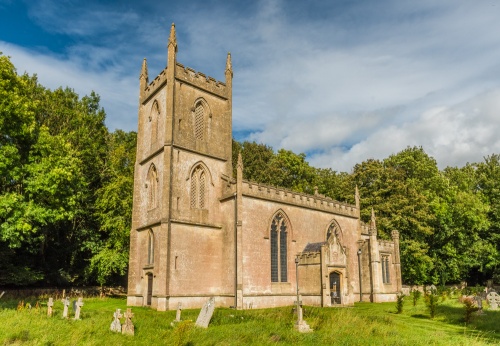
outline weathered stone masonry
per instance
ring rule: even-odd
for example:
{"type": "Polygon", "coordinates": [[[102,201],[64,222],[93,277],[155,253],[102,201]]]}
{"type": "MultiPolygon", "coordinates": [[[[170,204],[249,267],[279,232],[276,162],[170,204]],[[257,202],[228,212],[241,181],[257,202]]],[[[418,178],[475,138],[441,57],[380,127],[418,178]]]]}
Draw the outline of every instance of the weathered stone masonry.
{"type": "Polygon", "coordinates": [[[176,61],[177,45],[175,28],[172,24],[168,45],[167,66],[150,84],[148,77],[147,62],[143,62],[140,77],[137,156],[135,167],[132,228],[130,238],[128,305],[137,306],[145,305],[160,310],[176,309],[180,302],[183,308],[200,308],[208,297],[215,297],[217,306],[234,306],[240,309],[250,307],[257,308],[292,305],[296,297],[296,275],[298,271],[300,293],[304,304],[323,306],[350,305],[360,299],[360,285],[362,300],[375,302],[394,300],[401,287],[401,273],[399,255],[399,233],[393,230],[391,241],[377,239],[375,215],[368,226],[360,221],[359,195],[356,190],[356,205],[341,203],[317,194],[307,195],[243,180],[243,164],[239,158],[236,179],[232,177],[232,71],[231,56],[227,56],[224,83],[184,66],[176,61]]]}

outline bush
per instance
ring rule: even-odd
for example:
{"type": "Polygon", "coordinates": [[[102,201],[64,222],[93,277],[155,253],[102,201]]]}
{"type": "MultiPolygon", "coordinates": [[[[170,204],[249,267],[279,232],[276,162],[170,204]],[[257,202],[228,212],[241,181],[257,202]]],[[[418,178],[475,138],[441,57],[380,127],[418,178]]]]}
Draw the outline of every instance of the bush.
{"type": "Polygon", "coordinates": [[[417,303],[420,298],[421,298],[422,292],[417,289],[413,289],[411,293],[412,295],[413,306],[416,306],[417,303]]]}
{"type": "Polygon", "coordinates": [[[476,302],[474,298],[475,297],[467,296],[466,297],[462,297],[461,301],[464,306],[465,310],[465,322],[468,323],[471,321],[473,312],[477,311],[478,307],[476,306],[476,302]]]}
{"type": "Polygon", "coordinates": [[[397,296],[396,307],[397,313],[400,314],[403,312],[404,300],[404,295],[403,293],[399,293],[397,296]]]}
{"type": "Polygon", "coordinates": [[[426,305],[429,312],[431,318],[434,318],[435,316],[437,307],[439,303],[439,297],[437,294],[431,293],[430,294],[426,294],[425,299],[426,305]]]}

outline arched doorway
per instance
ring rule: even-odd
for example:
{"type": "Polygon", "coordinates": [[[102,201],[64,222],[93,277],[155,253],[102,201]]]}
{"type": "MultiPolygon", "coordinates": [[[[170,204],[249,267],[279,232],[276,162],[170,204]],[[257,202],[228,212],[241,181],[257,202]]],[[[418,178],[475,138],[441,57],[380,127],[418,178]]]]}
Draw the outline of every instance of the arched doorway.
{"type": "Polygon", "coordinates": [[[341,285],[340,274],[336,272],[331,272],[329,276],[330,289],[331,303],[333,305],[337,304],[341,304],[341,285]]]}
{"type": "Polygon", "coordinates": [[[153,287],[153,275],[152,273],[148,273],[147,276],[147,291],[146,304],[147,306],[151,306],[152,295],[153,287]]]}

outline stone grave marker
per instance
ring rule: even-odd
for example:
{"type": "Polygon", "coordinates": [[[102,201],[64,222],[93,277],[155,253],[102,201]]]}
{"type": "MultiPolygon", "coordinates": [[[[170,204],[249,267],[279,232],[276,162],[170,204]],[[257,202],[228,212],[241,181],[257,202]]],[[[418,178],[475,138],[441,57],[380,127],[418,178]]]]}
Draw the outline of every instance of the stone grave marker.
{"type": "Polygon", "coordinates": [[[53,298],[49,298],[49,301],[47,303],[47,316],[52,316],[53,312],[53,304],[54,306],[53,298]]]}
{"type": "Polygon", "coordinates": [[[177,312],[176,313],[176,317],[175,321],[177,322],[181,321],[181,310],[182,312],[181,306],[182,306],[180,301],[178,304],[177,312]]]}
{"type": "Polygon", "coordinates": [[[68,298],[67,297],[61,300],[64,306],[63,311],[63,318],[68,318],[68,308],[70,304],[70,302],[68,298]]]}
{"type": "Polygon", "coordinates": [[[493,310],[498,310],[498,306],[500,302],[500,296],[495,292],[490,292],[487,296],[487,300],[490,306],[490,309],[493,310]]]}
{"type": "Polygon", "coordinates": [[[0,294],[0,298],[2,298],[5,293],[5,291],[4,291],[0,294]]]}
{"type": "Polygon", "coordinates": [[[426,291],[431,294],[435,294],[437,293],[437,289],[435,285],[433,284],[431,285],[426,287],[426,291]]]}
{"type": "Polygon", "coordinates": [[[121,332],[122,330],[122,329],[121,323],[119,319],[123,317],[122,313],[121,315],[121,309],[116,309],[115,313],[113,314],[113,318],[114,318],[110,326],[110,330],[116,332],[121,332]]]}
{"type": "Polygon", "coordinates": [[[302,297],[298,296],[299,300],[294,301],[295,308],[297,315],[297,320],[294,326],[295,329],[302,333],[308,333],[313,331],[306,322],[303,318],[302,297]]]}
{"type": "Polygon", "coordinates": [[[479,296],[475,296],[474,298],[476,302],[477,308],[478,306],[478,311],[476,313],[477,315],[481,315],[485,313],[483,311],[482,300],[483,300],[482,296],[478,295],[479,296]]]}
{"type": "Polygon", "coordinates": [[[122,327],[122,334],[131,335],[133,336],[134,334],[134,326],[131,320],[134,314],[132,313],[130,308],[127,308],[127,310],[124,316],[125,318],[125,322],[122,327]]]}
{"type": "Polygon", "coordinates": [[[75,302],[74,301],[75,313],[74,320],[79,320],[80,318],[81,308],[84,304],[83,302],[83,298],[81,297],[77,299],[79,300],[75,302]]]}
{"type": "Polygon", "coordinates": [[[201,310],[196,322],[196,325],[203,328],[208,328],[209,324],[215,308],[215,300],[212,296],[204,305],[202,309],[201,310]]]}

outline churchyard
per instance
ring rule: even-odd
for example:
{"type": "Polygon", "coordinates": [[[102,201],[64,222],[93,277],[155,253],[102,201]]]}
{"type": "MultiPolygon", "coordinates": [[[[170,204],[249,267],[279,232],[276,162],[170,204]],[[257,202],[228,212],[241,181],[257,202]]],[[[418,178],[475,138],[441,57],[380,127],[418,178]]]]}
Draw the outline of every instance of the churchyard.
{"type": "Polygon", "coordinates": [[[405,297],[402,314],[396,314],[396,303],[358,303],[348,308],[328,308],[304,307],[303,316],[313,331],[309,333],[301,333],[294,329],[296,318],[292,306],[272,309],[235,310],[226,308],[215,308],[210,319],[213,304],[208,302],[205,308],[184,310],[179,305],[177,310],[162,312],[140,307],[127,308],[125,299],[115,298],[84,298],[79,307],[77,297],[70,299],[68,318],[63,318],[65,303],[60,299],[53,299],[50,305],[48,299],[24,298],[21,309],[19,302],[6,296],[0,299],[0,345],[150,345],[154,344],[183,345],[321,345],[325,344],[354,345],[487,345],[500,343],[500,310],[493,311],[486,299],[482,301],[483,309],[482,314],[473,313],[469,324],[465,324],[465,305],[455,297],[439,297],[434,318],[431,318],[423,296],[413,305],[412,296],[405,297]],[[123,328],[132,326],[133,335],[126,335],[118,330],[120,324],[123,328]],[[79,319],[74,318],[79,309],[79,319]]]}

